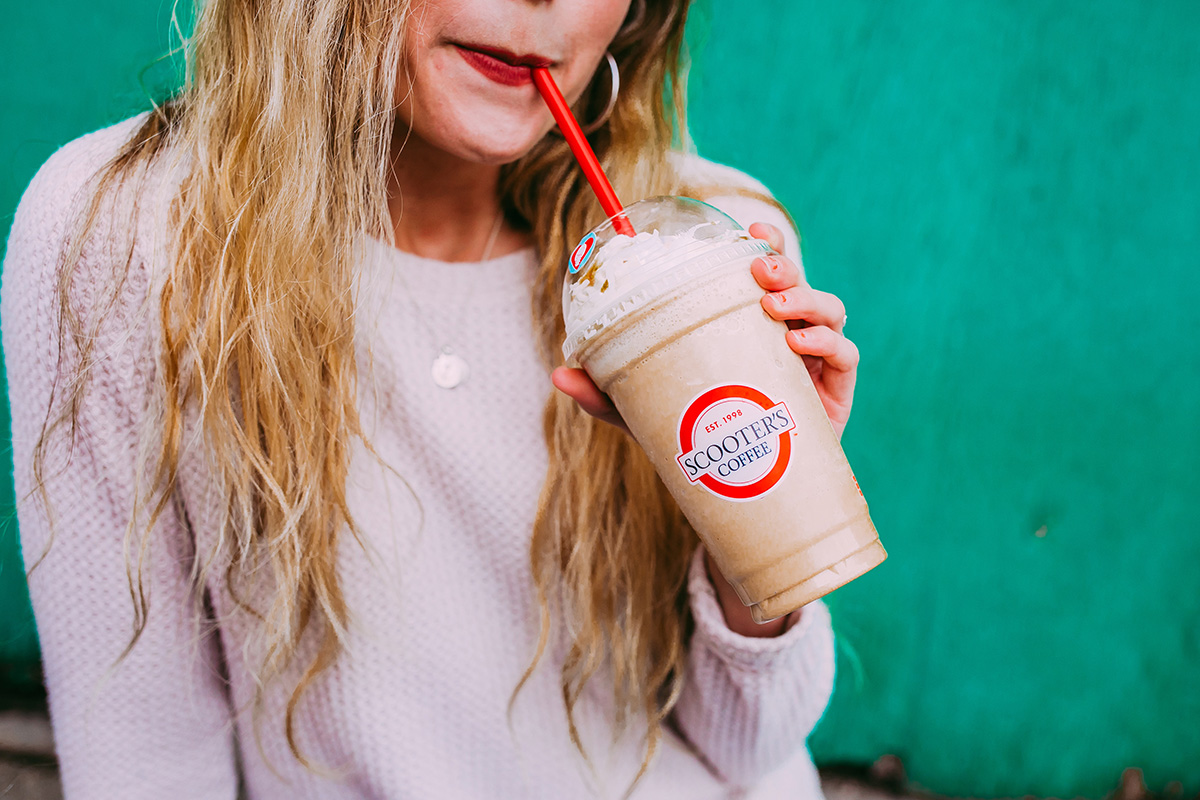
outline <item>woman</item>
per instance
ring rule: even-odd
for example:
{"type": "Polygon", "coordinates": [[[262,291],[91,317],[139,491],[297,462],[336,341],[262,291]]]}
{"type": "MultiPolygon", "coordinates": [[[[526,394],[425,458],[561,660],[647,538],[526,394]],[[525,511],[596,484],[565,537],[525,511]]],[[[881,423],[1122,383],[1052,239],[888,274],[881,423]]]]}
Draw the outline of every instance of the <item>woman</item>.
{"type": "MultiPolygon", "coordinates": [[[[610,405],[583,372],[560,367],[562,265],[571,246],[603,216],[524,72],[529,63],[547,64],[582,119],[599,123],[591,139],[622,198],[684,193],[712,200],[772,244],[798,256],[795,234],[759,183],[672,148],[686,139],[679,68],[686,0],[400,0],[384,5],[353,0],[213,0],[199,11],[185,90],[162,108],[70,143],[46,163],[23,197],[10,238],[3,282],[4,343],[11,396],[20,524],[66,796],[175,797],[273,797],[588,797],[689,797],[821,795],[804,740],[827,704],[834,673],[828,611],[817,601],[784,619],[758,627],[719,574],[610,405]],[[622,87],[609,111],[608,51],[622,87]]],[[[787,334],[800,370],[807,365],[839,435],[850,412],[857,358],[838,298],[807,288],[794,261],[778,256],[754,264],[767,312],[805,329],[787,334]]]]}

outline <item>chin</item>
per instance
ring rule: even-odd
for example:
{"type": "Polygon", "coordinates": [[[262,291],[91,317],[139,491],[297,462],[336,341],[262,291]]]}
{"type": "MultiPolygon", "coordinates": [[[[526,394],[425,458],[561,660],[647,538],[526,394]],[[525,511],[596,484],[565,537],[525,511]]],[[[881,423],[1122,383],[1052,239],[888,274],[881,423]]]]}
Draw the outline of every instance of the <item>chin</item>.
{"type": "Polygon", "coordinates": [[[440,102],[419,105],[413,114],[414,133],[432,147],[469,162],[493,165],[513,162],[525,155],[546,135],[553,122],[548,112],[544,111],[536,94],[522,100],[504,97],[492,97],[479,93],[463,93],[457,101],[447,99],[453,93],[446,89],[440,102]]]}
{"type": "Polygon", "coordinates": [[[496,147],[474,149],[468,154],[464,154],[465,158],[477,163],[492,165],[506,165],[517,161],[528,153],[536,142],[536,140],[523,147],[500,148],[496,147]]]}
{"type": "Polygon", "coordinates": [[[439,137],[438,147],[468,161],[493,165],[511,163],[526,155],[548,132],[540,126],[531,126],[527,120],[520,123],[485,125],[475,125],[468,128],[460,128],[453,137],[439,137]]]}

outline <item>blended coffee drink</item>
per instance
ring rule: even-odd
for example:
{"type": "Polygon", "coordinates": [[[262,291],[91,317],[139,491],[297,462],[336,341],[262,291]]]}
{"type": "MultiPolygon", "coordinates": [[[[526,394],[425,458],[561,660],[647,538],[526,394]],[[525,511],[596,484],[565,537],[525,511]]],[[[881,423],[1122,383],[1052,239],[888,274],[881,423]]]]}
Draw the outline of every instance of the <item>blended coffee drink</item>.
{"type": "Polygon", "coordinates": [[[782,616],[856,578],[886,559],[861,493],[809,375],[785,341],[786,325],[769,317],[760,305],[764,292],[751,274],[750,262],[773,251],[712,206],[687,198],[659,197],[633,204],[624,213],[637,235],[618,234],[611,219],[588,234],[572,252],[563,298],[567,335],[563,350],[569,364],[579,363],[611,399],[719,567],[759,623],[782,616]]]}

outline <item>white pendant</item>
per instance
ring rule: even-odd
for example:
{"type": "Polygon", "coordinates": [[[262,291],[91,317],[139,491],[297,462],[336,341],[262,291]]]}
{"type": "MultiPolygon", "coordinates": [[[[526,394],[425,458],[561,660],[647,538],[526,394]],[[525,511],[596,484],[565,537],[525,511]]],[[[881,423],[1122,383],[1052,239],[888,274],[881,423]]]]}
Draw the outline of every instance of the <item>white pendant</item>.
{"type": "Polygon", "coordinates": [[[433,362],[431,372],[433,380],[437,386],[446,389],[453,389],[465,381],[469,375],[469,367],[463,359],[446,347],[433,362]]]}

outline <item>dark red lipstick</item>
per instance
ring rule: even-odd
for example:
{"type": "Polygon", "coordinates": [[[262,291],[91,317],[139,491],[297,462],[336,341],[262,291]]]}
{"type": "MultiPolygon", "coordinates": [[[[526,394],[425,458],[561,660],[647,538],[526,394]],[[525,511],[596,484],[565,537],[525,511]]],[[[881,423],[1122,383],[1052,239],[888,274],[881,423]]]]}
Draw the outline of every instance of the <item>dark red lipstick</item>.
{"type": "Polygon", "coordinates": [[[504,49],[481,45],[456,44],[458,51],[469,65],[491,80],[504,85],[515,86],[533,82],[529,71],[531,67],[547,67],[553,64],[552,60],[536,54],[517,54],[504,49]]]}

